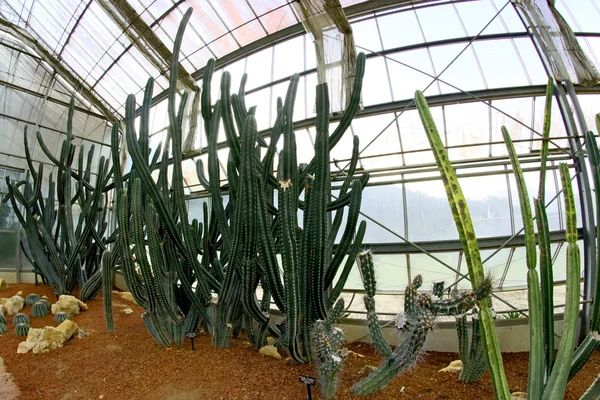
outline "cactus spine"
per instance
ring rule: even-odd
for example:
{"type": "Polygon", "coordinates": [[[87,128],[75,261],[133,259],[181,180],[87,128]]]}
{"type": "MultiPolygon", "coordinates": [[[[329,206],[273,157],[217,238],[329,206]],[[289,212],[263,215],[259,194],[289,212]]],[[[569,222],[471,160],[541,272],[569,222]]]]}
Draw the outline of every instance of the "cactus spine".
{"type": "MultiPolygon", "coordinates": [[[[424,96],[421,92],[417,91],[415,95],[415,102],[442,177],[452,212],[467,262],[471,283],[474,290],[485,280],[481,258],[478,245],[467,204],[454,170],[448,158],[447,152],[441,140],[424,96]]],[[[504,400],[510,399],[510,393],[503,366],[502,359],[491,310],[485,297],[479,303],[479,314],[488,365],[494,388],[494,393],[497,399],[504,400]]]]}

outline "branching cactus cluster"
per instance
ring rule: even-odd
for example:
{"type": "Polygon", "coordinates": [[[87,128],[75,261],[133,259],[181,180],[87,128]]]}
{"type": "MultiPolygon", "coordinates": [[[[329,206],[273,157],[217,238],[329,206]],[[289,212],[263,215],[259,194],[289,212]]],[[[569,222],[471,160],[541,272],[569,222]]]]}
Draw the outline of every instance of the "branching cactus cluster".
{"type": "Polygon", "coordinates": [[[268,142],[257,134],[254,108],[246,109],[244,95],[245,76],[237,94],[230,94],[230,75],[226,71],[222,74],[220,99],[211,106],[210,83],[214,62],[207,64],[202,100],[202,114],[208,141],[208,177],[201,161],[196,165],[200,181],[211,194],[213,210],[211,223],[216,219],[221,247],[218,278],[221,283],[215,304],[215,331],[232,327],[242,310],[249,315],[245,319],[259,328],[247,326],[257,343],[264,342],[261,333],[269,332],[279,338],[277,345],[286,348],[294,362],[307,363],[311,357],[311,329],[317,320],[325,320],[344,286],[363,238],[366,226],[363,222],[357,230],[362,192],[369,175],[354,179],[358,156],[358,138],[354,138],[353,154],[337,199],[332,200],[330,161],[330,152],[347,130],[359,104],[366,56],[359,55],[351,101],[335,131],[329,134],[329,103],[326,84],[317,86],[315,157],[305,166],[298,165],[295,134],[292,126],[294,105],[300,75],[292,77],[284,100],[278,99],[277,117],[268,142]],[[229,149],[227,171],[229,203],[224,205],[216,146],[221,121],[229,149]],[[285,317],[285,322],[276,328],[269,320],[268,308],[271,298],[285,317]],[[344,213],[347,208],[347,219],[340,242],[334,249],[334,242],[341,227],[344,213]],[[257,300],[256,291],[260,283],[263,290],[262,301],[257,300]],[[334,213],[332,225],[328,227],[328,215],[334,213]],[[333,289],[329,289],[339,271],[339,278],[333,289]],[[303,213],[303,222],[298,224],[298,213],[303,213]],[[267,149],[261,159],[261,147],[267,149]]]}
{"type": "MultiPolygon", "coordinates": [[[[106,255],[105,267],[114,268],[118,255],[127,285],[136,301],[145,308],[143,319],[149,331],[157,342],[165,346],[173,343],[182,344],[184,337],[184,316],[190,317],[196,324],[199,316],[209,322],[207,310],[211,297],[211,290],[219,286],[212,265],[199,261],[198,255],[208,253],[202,238],[203,230],[197,221],[190,225],[184,197],[182,166],[182,122],[187,93],[182,96],[179,108],[176,112],[177,59],[185,25],[190,16],[188,11],[177,34],[171,71],[168,105],[169,128],[167,137],[150,158],[149,137],[149,115],[152,96],[153,78],[149,79],[145,90],[138,132],[135,127],[135,95],[130,95],[126,101],[125,134],[126,146],[132,161],[131,171],[126,178],[121,174],[118,125],[113,126],[111,147],[115,173],[116,204],[119,236],[113,255],[106,255]],[[173,167],[172,175],[168,177],[169,153],[172,147],[173,167]],[[151,173],[158,168],[158,176],[156,182],[151,173]]],[[[112,271],[103,271],[106,322],[109,330],[114,329],[108,296],[111,292],[112,282],[112,271]]],[[[193,331],[196,325],[190,322],[193,331]]]]}
{"type": "MultiPolygon", "coordinates": [[[[503,136],[507,147],[517,184],[526,242],[526,248],[530,335],[531,339],[530,348],[528,391],[528,398],[559,399],[563,397],[567,383],[585,364],[600,344],[600,302],[596,301],[600,292],[600,288],[596,286],[589,329],[589,333],[580,345],[576,348],[577,323],[579,318],[580,268],[580,254],[577,242],[577,219],[574,199],[568,166],[564,163],[559,165],[563,194],[565,201],[567,256],[567,264],[566,296],[563,331],[557,354],[554,353],[554,328],[552,286],[553,285],[548,222],[545,207],[545,178],[550,126],[550,117],[553,83],[550,78],[547,88],[546,104],[541,157],[540,182],[538,196],[534,201],[540,253],[540,261],[541,283],[538,275],[536,265],[537,252],[533,216],[529,202],[528,191],[518,157],[507,129],[502,127],[503,136]]],[[[593,133],[586,134],[587,148],[596,188],[600,187],[600,153],[593,133]]],[[[600,130],[600,117],[596,118],[600,130]]]]}
{"type": "Polygon", "coordinates": [[[48,192],[42,195],[42,183],[44,179],[44,170],[41,162],[36,170],[31,156],[26,126],[24,134],[24,150],[32,183],[28,178],[19,182],[11,182],[7,176],[8,193],[3,200],[11,202],[16,216],[25,232],[20,247],[38,275],[52,287],[57,295],[70,293],[78,283],[83,295],[82,300],[89,300],[95,297],[101,287],[97,285],[100,267],[100,258],[109,240],[104,237],[107,227],[107,193],[111,172],[108,160],[101,156],[95,171],[95,178],[92,177],[92,162],[96,153],[93,145],[86,154],[84,147],[80,147],[77,159],[75,139],[73,133],[74,102],[71,100],[67,121],[67,134],[62,144],[59,159],[55,157],[45,144],[40,133],[37,131],[37,140],[44,153],[58,168],[56,181],[51,173],[48,178],[48,192]],[[75,204],[79,207],[80,213],[76,220],[73,211],[75,204]],[[76,190],[71,190],[74,181],[76,190]]]}
{"type": "Polygon", "coordinates": [[[339,299],[331,311],[326,320],[317,320],[313,326],[312,332],[314,351],[314,357],[318,367],[318,372],[320,383],[321,394],[324,399],[334,399],[337,389],[340,374],[346,354],[341,347],[344,342],[344,332],[338,327],[334,326],[335,321],[341,318],[344,311],[344,303],[343,299],[339,299]]]}
{"type": "MultiPolygon", "coordinates": [[[[294,361],[301,363],[311,360],[311,330],[317,320],[325,320],[346,282],[366,229],[365,222],[357,229],[362,192],[369,175],[354,179],[358,158],[358,138],[354,139],[353,153],[337,199],[332,199],[330,161],[330,150],[341,140],[359,106],[366,57],[360,54],[351,100],[336,130],[329,134],[329,105],[326,85],[317,86],[317,113],[315,158],[302,169],[297,161],[295,137],[292,120],[299,75],[292,76],[285,100],[278,100],[277,118],[268,143],[257,134],[254,107],[246,109],[244,94],[245,76],[237,94],[230,94],[230,74],[222,73],[220,98],[212,105],[210,84],[215,62],[210,60],[206,68],[200,105],[208,146],[207,176],[202,162],[198,160],[197,171],[200,182],[211,194],[212,210],[205,206],[203,223],[194,220],[190,225],[184,198],[182,168],[182,126],[187,94],[183,94],[176,109],[179,47],[191,10],[185,15],[176,37],[172,60],[168,104],[169,127],[167,138],[152,155],[149,146],[149,115],[153,83],[149,79],[141,109],[138,132],[135,127],[135,97],[130,95],[126,103],[125,140],[133,164],[127,178],[115,167],[119,233],[117,247],[127,284],[137,302],[145,308],[144,320],[155,339],[165,345],[179,340],[180,334],[195,329],[200,320],[212,335],[214,346],[227,347],[230,338],[244,326],[256,346],[265,343],[267,333],[277,338],[277,344],[287,350],[294,361]],[[217,151],[221,122],[229,150],[226,187],[222,186],[217,151]],[[284,315],[284,323],[277,326],[269,319],[271,299],[284,315]],[[333,247],[347,209],[347,218],[340,242],[333,247]],[[260,284],[263,294],[260,302],[256,295],[260,284]],[[223,200],[225,189],[229,197],[227,207],[223,200]],[[172,176],[167,176],[170,160],[172,164],[172,176]],[[298,213],[303,213],[303,222],[298,224],[298,213]],[[333,224],[327,224],[331,212],[333,224]],[[261,147],[266,149],[261,159],[261,147]]],[[[119,131],[115,126],[112,136],[113,161],[119,167],[119,131]]],[[[110,273],[105,273],[105,293],[109,293],[110,273]]]]}
{"type": "Polygon", "coordinates": [[[363,395],[372,393],[386,385],[396,376],[413,367],[423,354],[425,342],[429,331],[433,329],[436,317],[441,316],[455,316],[462,315],[473,308],[477,303],[488,297],[492,290],[491,281],[487,278],[472,292],[465,292],[446,299],[434,300],[430,293],[419,293],[418,289],[422,286],[423,282],[421,275],[417,275],[405,289],[404,312],[397,315],[395,319],[395,327],[404,333],[402,343],[393,351],[384,338],[377,318],[374,299],[376,288],[376,283],[374,275],[373,254],[369,251],[359,253],[358,262],[365,290],[364,300],[367,311],[367,321],[373,342],[378,351],[385,355],[386,359],[383,364],[367,377],[353,386],[352,392],[363,395]]]}

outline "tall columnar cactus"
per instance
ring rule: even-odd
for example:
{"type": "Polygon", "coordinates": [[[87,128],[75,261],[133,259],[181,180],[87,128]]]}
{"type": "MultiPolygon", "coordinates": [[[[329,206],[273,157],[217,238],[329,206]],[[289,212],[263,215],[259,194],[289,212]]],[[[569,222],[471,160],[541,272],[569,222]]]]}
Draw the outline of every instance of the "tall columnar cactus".
{"type": "MultiPolygon", "coordinates": [[[[551,106],[552,80],[548,85],[546,110],[541,158],[540,186],[537,199],[534,199],[538,229],[540,252],[540,269],[542,273],[541,294],[540,286],[535,269],[535,237],[533,231],[533,220],[529,206],[527,191],[518,159],[507,130],[503,127],[503,133],[517,182],[525,231],[528,266],[528,284],[531,338],[530,365],[528,392],[529,398],[535,399],[540,398],[549,399],[562,397],[566,384],[583,366],[600,343],[599,328],[593,317],[590,325],[591,331],[573,353],[579,305],[579,250],[577,246],[576,216],[572,191],[568,169],[565,164],[560,164],[560,170],[567,217],[567,303],[565,307],[565,323],[555,364],[554,355],[554,323],[553,312],[551,259],[549,253],[549,230],[544,201],[546,158],[548,153],[549,115],[551,106]]],[[[598,170],[598,149],[593,134],[588,133],[586,137],[589,157],[595,175],[598,170]]],[[[600,305],[595,300],[592,306],[592,317],[600,305]]]]}
{"type": "MultiPolygon", "coordinates": [[[[191,15],[191,8],[185,15],[177,33],[173,53],[168,100],[169,127],[166,138],[151,157],[149,146],[150,118],[153,79],[148,80],[140,113],[139,134],[136,130],[135,111],[136,107],[134,94],[129,96],[126,103],[125,129],[125,139],[132,162],[131,171],[127,177],[122,176],[119,156],[119,136],[118,127],[113,128],[111,143],[113,156],[119,233],[117,247],[127,285],[137,302],[147,310],[142,317],[149,331],[158,342],[166,346],[172,343],[181,344],[183,340],[183,327],[186,317],[190,318],[189,329],[194,330],[200,317],[209,325],[208,307],[211,297],[211,290],[218,291],[220,287],[218,266],[210,262],[210,254],[214,253],[208,240],[204,241],[206,247],[198,247],[203,242],[201,225],[196,221],[190,225],[184,197],[182,165],[182,126],[187,94],[183,94],[176,111],[179,51],[185,27],[191,15]],[[173,175],[168,177],[169,149],[173,160],[173,175]],[[152,172],[158,168],[158,179],[153,179],[152,172]],[[203,253],[202,261],[198,260],[199,252],[203,253]]],[[[103,278],[105,288],[110,284],[108,271],[103,278]]]]}
{"type": "MultiPolygon", "coordinates": [[[[476,237],[467,204],[463,194],[455,172],[448,158],[447,152],[439,136],[435,123],[423,94],[417,90],[415,94],[415,102],[433,152],[439,170],[441,175],[466,259],[471,283],[474,290],[478,288],[485,279],[483,267],[476,237]]],[[[496,399],[506,400],[510,398],[510,393],[504,370],[499,344],[494,325],[493,316],[486,297],[478,302],[479,314],[489,371],[492,379],[496,399]]]]}
{"type": "Polygon", "coordinates": [[[42,195],[42,183],[44,179],[43,163],[36,170],[30,153],[26,126],[24,134],[24,148],[29,171],[33,184],[27,179],[20,182],[11,182],[7,176],[8,193],[3,200],[11,202],[16,216],[26,233],[21,245],[24,253],[36,272],[52,287],[56,294],[65,294],[71,292],[77,284],[86,296],[81,299],[88,300],[97,295],[98,289],[92,290],[86,286],[91,277],[98,273],[100,265],[100,256],[108,241],[104,236],[108,225],[107,221],[106,192],[111,175],[108,161],[100,157],[94,182],[92,178],[92,163],[94,156],[94,145],[86,154],[83,145],[78,152],[77,164],[73,165],[75,158],[76,148],[72,125],[74,112],[74,104],[73,99],[69,107],[66,138],[62,144],[60,154],[58,159],[48,150],[39,131],[37,135],[38,142],[45,155],[58,167],[57,180],[50,173],[48,191],[46,195],[42,195]],[[75,204],[81,211],[76,221],[72,211],[75,204]],[[73,194],[72,187],[74,182],[77,190],[73,194]]]}
{"type": "Polygon", "coordinates": [[[114,323],[112,311],[112,290],[114,283],[114,269],[109,265],[112,253],[108,250],[103,253],[101,263],[102,261],[102,279],[103,301],[105,321],[108,332],[114,332],[114,323]]]}
{"type": "Polygon", "coordinates": [[[220,99],[211,107],[210,84],[214,62],[209,62],[206,69],[201,109],[208,141],[208,177],[200,160],[197,166],[199,180],[211,194],[213,213],[222,247],[219,260],[220,271],[216,278],[221,282],[216,301],[216,323],[226,326],[231,323],[240,303],[254,321],[274,334],[279,334],[269,322],[268,309],[262,308],[255,294],[259,282],[267,292],[261,303],[268,304],[270,295],[285,318],[285,331],[281,333],[280,343],[285,346],[294,361],[302,363],[311,359],[310,332],[315,322],[324,319],[339,296],[349,274],[367,226],[363,224],[357,229],[362,190],[368,179],[368,174],[354,180],[358,156],[358,138],[354,138],[353,154],[337,200],[331,197],[330,152],[346,131],[359,105],[366,56],[359,55],[351,102],[334,132],[329,135],[329,105],[326,85],[317,86],[317,105],[315,157],[304,169],[298,164],[293,119],[294,103],[299,80],[298,74],[292,77],[284,101],[278,100],[277,118],[268,144],[257,134],[253,108],[246,110],[244,95],[245,76],[237,94],[230,94],[230,76],[226,71],[222,74],[220,99]],[[217,141],[221,119],[229,151],[227,169],[229,204],[224,207],[217,151],[217,141]],[[347,222],[340,243],[333,249],[346,207],[348,211],[347,222]],[[267,147],[264,157],[260,158],[257,146],[267,147]],[[277,174],[273,174],[276,155],[279,155],[277,174]],[[331,227],[327,223],[329,213],[335,213],[331,227]],[[303,223],[298,225],[298,212],[303,210],[303,223]],[[241,299],[236,298],[236,287],[241,287],[241,299]],[[340,277],[330,291],[338,272],[340,277]],[[273,205],[276,194],[278,207],[273,205]],[[281,263],[275,256],[281,253],[281,263]],[[343,262],[347,254],[349,261],[343,262]]]}

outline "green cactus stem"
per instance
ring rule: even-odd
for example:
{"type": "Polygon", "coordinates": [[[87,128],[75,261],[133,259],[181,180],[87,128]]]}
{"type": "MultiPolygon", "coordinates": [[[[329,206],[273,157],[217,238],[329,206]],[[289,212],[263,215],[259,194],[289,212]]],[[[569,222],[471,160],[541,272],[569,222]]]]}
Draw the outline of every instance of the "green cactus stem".
{"type": "Polygon", "coordinates": [[[415,366],[417,361],[421,358],[424,352],[423,348],[427,337],[427,333],[432,329],[431,318],[423,309],[418,307],[412,310],[411,317],[406,319],[403,329],[404,331],[404,337],[402,342],[378,368],[365,378],[352,386],[351,392],[361,395],[368,395],[378,390],[386,385],[395,377],[400,373],[415,366]]]}
{"type": "Polygon", "coordinates": [[[600,374],[599,374],[594,381],[582,396],[579,400],[596,400],[600,398],[600,374]]]}
{"type": "MultiPolygon", "coordinates": [[[[471,283],[474,291],[484,281],[485,277],[477,240],[466,201],[463,194],[455,172],[450,161],[446,150],[439,136],[435,123],[423,94],[417,90],[415,94],[415,102],[433,152],[439,170],[441,175],[466,259],[471,283]]],[[[494,325],[494,320],[486,298],[479,302],[480,310],[479,314],[483,340],[486,352],[486,356],[496,398],[500,400],[510,400],[510,392],[504,371],[499,344],[494,325]]]]}
{"type": "Polygon", "coordinates": [[[566,164],[562,163],[559,165],[565,203],[567,254],[567,272],[566,293],[563,332],[556,357],[554,366],[545,387],[542,398],[544,400],[558,400],[563,398],[564,393],[569,375],[574,349],[576,343],[577,323],[579,318],[580,274],[580,254],[577,242],[577,218],[569,170],[566,164]]]}
{"type": "Polygon", "coordinates": [[[5,334],[8,330],[8,329],[5,323],[0,323],[0,335],[5,334]]]}
{"type": "Polygon", "coordinates": [[[528,399],[539,399],[543,391],[545,374],[544,355],[544,340],[543,331],[544,327],[542,298],[538,274],[536,270],[536,257],[537,253],[533,219],[527,188],[522,170],[516,152],[509,134],[506,128],[502,125],[502,134],[507,147],[517,185],[518,192],[525,237],[526,261],[528,271],[527,275],[528,303],[530,312],[529,319],[530,348],[529,359],[528,388],[528,399]]]}
{"type": "Polygon", "coordinates": [[[459,340],[459,354],[460,358],[463,363],[463,368],[459,376],[461,381],[469,383],[479,381],[482,376],[485,372],[487,368],[481,336],[481,332],[477,310],[478,309],[474,309],[472,319],[471,338],[469,342],[467,326],[467,316],[464,314],[456,318],[457,328],[457,332],[459,340]]]}
{"type": "Polygon", "coordinates": [[[341,329],[333,325],[336,316],[340,316],[344,307],[344,303],[341,298],[337,303],[327,320],[319,320],[315,322],[312,331],[312,340],[319,377],[321,394],[324,399],[334,399],[336,393],[339,381],[339,374],[343,366],[345,355],[340,348],[344,341],[344,335],[341,329]]]}
{"type": "Polygon", "coordinates": [[[111,252],[107,249],[102,256],[101,262],[102,266],[102,281],[103,301],[105,322],[108,332],[114,332],[114,323],[112,309],[112,291],[114,283],[114,270],[110,264],[111,252]]]}
{"type": "Polygon", "coordinates": [[[4,315],[0,313],[0,324],[6,324],[7,322],[7,321],[4,315]]]}

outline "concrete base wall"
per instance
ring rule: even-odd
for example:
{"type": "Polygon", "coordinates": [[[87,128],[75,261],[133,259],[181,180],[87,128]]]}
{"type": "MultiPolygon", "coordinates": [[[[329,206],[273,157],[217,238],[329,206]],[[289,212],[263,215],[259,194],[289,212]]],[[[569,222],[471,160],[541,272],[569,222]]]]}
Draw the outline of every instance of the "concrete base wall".
{"type": "MultiPolygon", "coordinates": [[[[529,352],[529,325],[527,319],[496,320],[496,331],[499,339],[501,352],[529,352]]],[[[437,325],[433,331],[429,333],[426,345],[426,350],[432,351],[451,352],[458,352],[458,342],[455,324],[452,322],[444,322],[437,325]]],[[[365,322],[361,321],[351,320],[338,326],[345,331],[346,341],[353,342],[357,341],[369,343],[371,342],[370,334],[365,322]]],[[[384,327],[383,332],[384,336],[388,342],[393,345],[397,345],[403,340],[403,334],[394,327],[384,327]]],[[[563,322],[562,315],[555,315],[555,333],[560,335],[562,332],[563,322]]],[[[556,348],[558,348],[559,340],[558,337],[555,342],[556,348]]]]}
{"type": "MultiPolygon", "coordinates": [[[[0,271],[0,277],[10,284],[17,282],[17,273],[8,271],[0,271]]],[[[35,283],[35,274],[32,272],[20,272],[20,283],[35,283]]]]}

